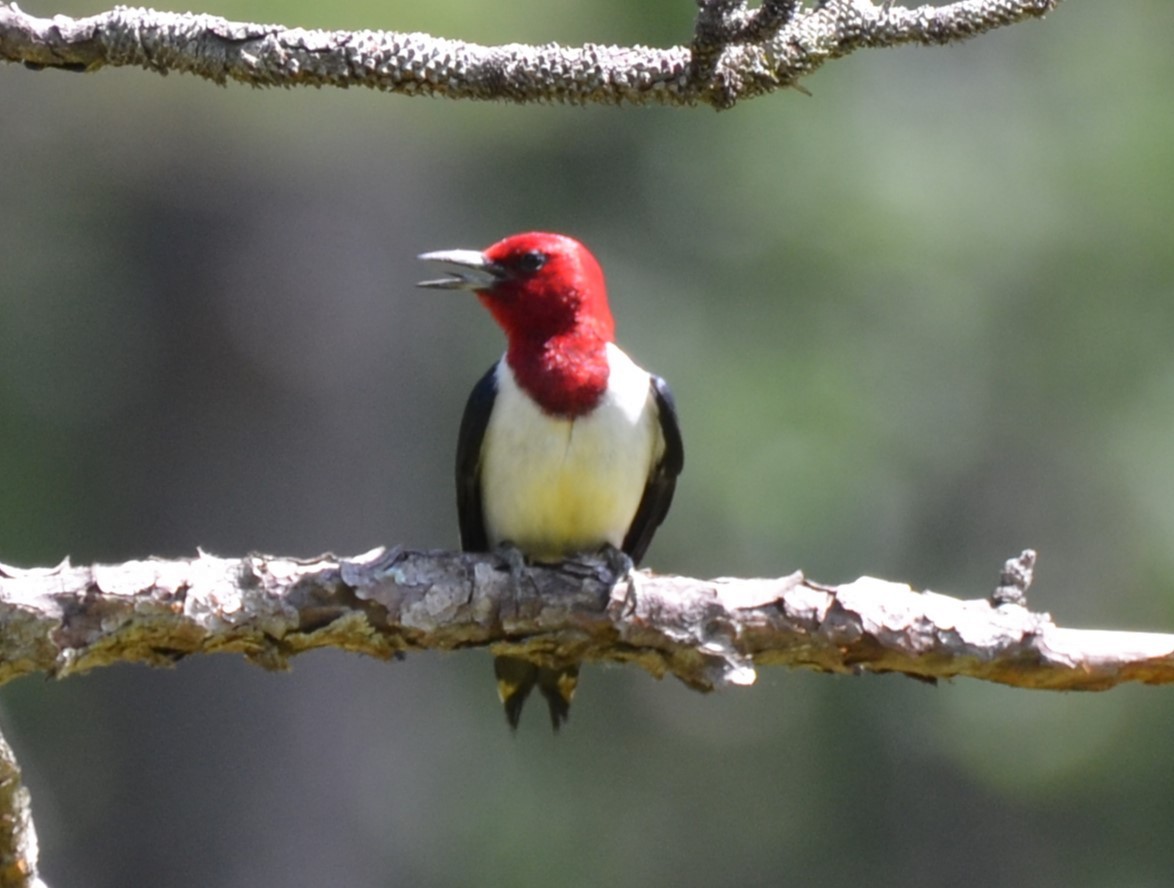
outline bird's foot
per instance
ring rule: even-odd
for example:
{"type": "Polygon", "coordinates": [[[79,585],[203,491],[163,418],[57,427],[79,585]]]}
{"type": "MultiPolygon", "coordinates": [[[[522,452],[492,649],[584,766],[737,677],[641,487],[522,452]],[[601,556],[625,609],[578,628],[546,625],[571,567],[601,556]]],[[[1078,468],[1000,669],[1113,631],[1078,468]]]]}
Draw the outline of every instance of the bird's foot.
{"type": "Polygon", "coordinates": [[[612,597],[612,591],[633,565],[629,557],[613,547],[608,546],[594,552],[584,552],[563,559],[557,566],[558,572],[574,580],[580,594],[587,589],[598,589],[598,610],[603,611],[612,597]]]}
{"type": "Polygon", "coordinates": [[[510,575],[514,591],[516,609],[518,600],[523,584],[529,584],[532,592],[537,593],[537,586],[529,573],[527,558],[521,549],[515,544],[509,541],[504,541],[495,547],[494,552],[503,562],[510,575]]]}
{"type": "Polygon", "coordinates": [[[613,582],[617,582],[625,577],[629,576],[635,569],[635,563],[627,553],[610,544],[606,544],[598,551],[607,565],[612,575],[613,582]]]}
{"type": "Polygon", "coordinates": [[[566,558],[558,565],[560,572],[582,579],[593,577],[601,582],[613,584],[631,573],[635,568],[634,562],[626,553],[610,544],[606,544],[594,552],[566,558]]]}
{"type": "Polygon", "coordinates": [[[610,589],[606,606],[607,610],[621,617],[628,616],[635,612],[639,575],[634,562],[628,554],[609,544],[601,548],[600,553],[610,573],[609,579],[610,589]]]}
{"type": "Polygon", "coordinates": [[[517,545],[509,541],[504,541],[495,547],[494,554],[503,561],[515,581],[525,575],[527,563],[526,556],[517,545]]]}

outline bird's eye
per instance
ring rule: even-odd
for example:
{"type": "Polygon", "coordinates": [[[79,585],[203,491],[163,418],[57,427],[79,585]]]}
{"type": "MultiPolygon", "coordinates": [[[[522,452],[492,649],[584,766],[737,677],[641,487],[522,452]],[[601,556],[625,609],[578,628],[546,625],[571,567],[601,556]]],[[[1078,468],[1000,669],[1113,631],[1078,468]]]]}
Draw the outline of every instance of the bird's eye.
{"type": "Polygon", "coordinates": [[[532,273],[536,272],[542,268],[548,260],[548,256],[544,253],[538,250],[532,250],[520,255],[517,260],[517,266],[521,272],[532,273]]]}

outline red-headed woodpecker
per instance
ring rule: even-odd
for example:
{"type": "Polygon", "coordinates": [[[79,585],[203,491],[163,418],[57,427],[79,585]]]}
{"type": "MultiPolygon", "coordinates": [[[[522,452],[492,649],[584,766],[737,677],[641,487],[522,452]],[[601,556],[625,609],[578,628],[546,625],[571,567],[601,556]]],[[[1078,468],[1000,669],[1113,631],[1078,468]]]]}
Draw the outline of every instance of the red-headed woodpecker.
{"type": "MultiPolygon", "coordinates": [[[[508,336],[506,353],[476,384],[465,407],[457,448],[456,479],[460,538],[464,551],[485,552],[500,546],[514,546],[533,562],[550,562],[611,547],[639,563],[668,510],[683,463],[683,448],[672,397],[664,381],[640,368],[614,344],[614,329],[601,268],[590,252],[574,239],[549,232],[512,235],[483,251],[451,250],[424,253],[418,258],[450,265],[449,277],[419,283],[426,288],[472,290],[508,336]]],[[[516,728],[526,698],[535,685],[546,699],[555,731],[566,720],[578,675],[578,664],[552,670],[515,657],[496,657],[495,674],[509,725],[516,728]]]]}

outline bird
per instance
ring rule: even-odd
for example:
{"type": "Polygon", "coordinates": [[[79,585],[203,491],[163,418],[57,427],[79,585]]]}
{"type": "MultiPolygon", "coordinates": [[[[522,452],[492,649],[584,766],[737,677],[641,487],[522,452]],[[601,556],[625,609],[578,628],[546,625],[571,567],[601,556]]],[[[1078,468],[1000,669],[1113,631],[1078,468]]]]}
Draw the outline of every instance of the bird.
{"type": "MultiPolygon", "coordinates": [[[[665,380],[641,368],[618,347],[602,269],[592,253],[579,241],[558,233],[526,232],[507,237],[482,250],[456,249],[422,253],[419,260],[446,265],[444,277],[419,282],[424,289],[472,291],[505,333],[506,353],[477,381],[467,401],[459,429],[455,473],[460,541],[465,552],[514,551],[531,563],[557,563],[574,556],[600,552],[618,556],[629,569],[640,562],[670,507],[685,455],[674,400],[665,380]]],[[[551,668],[514,656],[497,656],[493,667],[509,728],[516,731],[526,699],[535,686],[546,700],[555,733],[567,721],[578,678],[578,663],[551,668]]]]}

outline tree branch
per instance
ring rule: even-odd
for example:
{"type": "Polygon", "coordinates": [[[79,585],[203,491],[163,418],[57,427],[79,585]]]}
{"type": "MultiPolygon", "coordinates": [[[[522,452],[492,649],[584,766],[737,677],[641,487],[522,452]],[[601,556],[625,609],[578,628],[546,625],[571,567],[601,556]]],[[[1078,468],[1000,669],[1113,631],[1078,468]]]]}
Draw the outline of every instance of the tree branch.
{"type": "Polygon", "coordinates": [[[224,85],[229,79],[255,86],[362,86],[396,93],[465,99],[540,102],[730,107],[737,101],[795,85],[827,61],[866,47],[890,47],[906,44],[943,45],[1050,12],[1061,0],[963,0],[940,7],[903,8],[864,0],[827,0],[807,9],[794,0],[765,0],[752,11],[743,0],[700,0],[692,44],[665,49],[587,45],[581,47],[509,45],[491,47],[415,33],[310,30],[229,21],[215,16],[120,7],[86,18],[38,18],[22,12],[15,3],[0,3],[0,59],[22,62],[30,67],[91,71],[103,66],[138,66],[161,73],[188,72],[224,85]]]}
{"type": "Polygon", "coordinates": [[[4,737],[0,734],[0,888],[46,888],[37,873],[38,861],[38,842],[31,816],[29,791],[23,786],[21,772],[11,748],[4,737]]]}
{"type": "Polygon", "coordinates": [[[779,579],[696,579],[639,572],[615,579],[605,563],[593,560],[529,568],[520,584],[496,556],[380,549],[354,558],[287,559],[256,555],[230,560],[201,553],[195,559],[134,561],[119,565],[24,570],[0,566],[0,683],[36,671],[61,676],[127,660],[166,666],[191,653],[238,652],[269,669],[285,668],[291,655],[329,646],[386,659],[411,651],[485,647],[554,664],[575,660],[633,662],[658,677],[670,673],[696,690],[754,682],[756,666],[781,665],[838,673],[897,672],[925,680],[966,676],[1025,688],[1099,691],[1125,681],[1174,683],[1174,635],[1065,629],[1022,605],[1035,554],[1028,552],[1008,564],[999,587],[989,599],[961,600],[868,577],[837,587],[806,580],[799,572],[779,579]]]}

